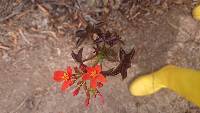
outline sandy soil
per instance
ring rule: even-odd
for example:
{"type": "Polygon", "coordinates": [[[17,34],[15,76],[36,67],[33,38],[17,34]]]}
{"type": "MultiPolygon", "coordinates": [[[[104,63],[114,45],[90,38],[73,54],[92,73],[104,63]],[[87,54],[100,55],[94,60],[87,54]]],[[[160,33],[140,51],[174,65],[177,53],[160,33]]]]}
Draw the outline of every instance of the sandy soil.
{"type": "MultiPolygon", "coordinates": [[[[184,67],[188,67],[196,69],[200,69],[200,31],[199,22],[195,21],[191,16],[191,11],[192,5],[178,5],[174,4],[166,9],[156,10],[157,13],[143,15],[143,18],[135,18],[134,14],[132,14],[130,10],[124,14],[115,8],[107,17],[107,28],[118,32],[126,44],[124,47],[127,51],[134,47],[136,48],[136,54],[132,62],[132,66],[129,70],[127,79],[122,81],[120,76],[114,77],[108,77],[108,82],[101,91],[105,97],[105,103],[101,106],[97,100],[92,100],[92,103],[89,109],[85,108],[84,103],[85,96],[82,91],[76,98],[71,95],[72,89],[70,89],[65,92],[61,92],[59,88],[61,84],[55,84],[52,78],[53,72],[57,69],[65,69],[67,66],[75,64],[71,56],[71,51],[75,49],[74,33],[77,28],[71,25],[76,25],[78,22],[71,20],[67,15],[57,18],[56,22],[43,11],[30,6],[30,10],[24,11],[22,15],[16,16],[10,20],[0,23],[0,43],[6,47],[0,49],[0,112],[3,113],[85,113],[169,113],[200,113],[200,109],[188,101],[169,90],[165,89],[153,95],[142,97],[135,97],[130,95],[127,88],[130,81],[135,77],[145,73],[149,73],[167,64],[173,64],[184,67]],[[52,22],[59,29],[56,34],[52,22]]],[[[103,65],[107,67],[115,65],[115,63],[110,63],[108,62],[103,65]]],[[[83,48],[88,48],[92,45],[89,43],[85,43],[83,48]]],[[[91,49],[85,49],[84,58],[91,49]]]]}

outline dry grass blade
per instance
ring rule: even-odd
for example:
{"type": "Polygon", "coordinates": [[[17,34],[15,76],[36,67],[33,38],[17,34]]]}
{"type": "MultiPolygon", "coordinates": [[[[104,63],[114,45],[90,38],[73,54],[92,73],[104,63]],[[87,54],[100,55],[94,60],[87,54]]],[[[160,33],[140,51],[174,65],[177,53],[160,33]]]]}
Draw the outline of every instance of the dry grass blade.
{"type": "Polygon", "coordinates": [[[19,29],[19,33],[25,42],[30,45],[31,44],[26,37],[23,32],[22,29],[19,29]]]}
{"type": "Polygon", "coordinates": [[[1,45],[0,44],[0,49],[7,50],[9,50],[11,48],[1,45]]]}
{"type": "Polygon", "coordinates": [[[55,32],[51,31],[42,31],[39,33],[47,34],[53,37],[54,39],[59,40],[59,39],[56,34],[55,32]]]}
{"type": "Polygon", "coordinates": [[[37,3],[38,8],[46,15],[48,16],[49,15],[49,11],[48,10],[45,6],[38,4],[37,3]]]}

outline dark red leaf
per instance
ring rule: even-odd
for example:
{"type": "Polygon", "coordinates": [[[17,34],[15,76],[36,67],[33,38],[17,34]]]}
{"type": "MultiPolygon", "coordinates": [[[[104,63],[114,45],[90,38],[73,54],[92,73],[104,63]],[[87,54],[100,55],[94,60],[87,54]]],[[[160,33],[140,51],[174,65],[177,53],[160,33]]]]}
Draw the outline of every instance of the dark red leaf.
{"type": "Polygon", "coordinates": [[[85,29],[77,30],[76,33],[76,37],[78,37],[79,38],[76,43],[76,47],[79,47],[86,39],[91,38],[91,35],[92,37],[94,33],[99,34],[101,33],[101,30],[98,28],[102,25],[98,23],[96,24],[94,24],[88,23],[87,27],[85,29]]]}
{"type": "Polygon", "coordinates": [[[119,53],[120,59],[120,64],[112,71],[104,75],[110,76],[114,76],[120,73],[122,77],[122,79],[125,79],[127,76],[127,69],[131,67],[131,61],[135,53],[134,47],[127,55],[125,52],[121,47],[120,51],[120,55],[119,53]]]}
{"type": "Polygon", "coordinates": [[[76,43],[76,47],[78,47],[83,43],[85,39],[89,37],[89,36],[88,32],[84,29],[82,30],[80,30],[76,31],[76,37],[78,37],[79,38],[76,43]]]}
{"type": "Polygon", "coordinates": [[[123,43],[123,42],[119,36],[115,33],[112,33],[108,31],[105,33],[98,34],[98,38],[93,42],[98,45],[99,44],[103,42],[104,43],[112,47],[113,46],[119,42],[123,43]]]}
{"type": "Polygon", "coordinates": [[[119,52],[120,60],[124,59],[125,54],[126,55],[125,51],[121,48],[120,49],[120,54],[119,52]]]}
{"type": "Polygon", "coordinates": [[[81,30],[83,29],[79,30],[77,30],[76,33],[76,37],[82,37],[87,35],[87,31],[85,29],[81,30]]]}
{"type": "Polygon", "coordinates": [[[77,54],[72,51],[71,55],[73,59],[77,62],[81,64],[83,63],[82,59],[82,55],[83,49],[82,47],[78,52],[77,54]]]}

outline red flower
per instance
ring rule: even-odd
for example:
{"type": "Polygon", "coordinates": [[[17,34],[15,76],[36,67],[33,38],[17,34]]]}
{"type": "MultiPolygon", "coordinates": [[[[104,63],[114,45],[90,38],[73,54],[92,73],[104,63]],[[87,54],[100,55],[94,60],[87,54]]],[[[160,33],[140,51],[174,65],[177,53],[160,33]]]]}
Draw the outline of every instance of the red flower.
{"type": "Polygon", "coordinates": [[[62,82],[63,80],[63,83],[61,89],[63,91],[67,88],[73,84],[73,80],[71,79],[72,75],[72,71],[71,67],[67,67],[67,72],[63,71],[55,71],[54,74],[54,78],[53,79],[58,82],[62,82]]]}
{"type": "Polygon", "coordinates": [[[85,80],[90,80],[90,87],[94,89],[96,89],[97,85],[97,82],[103,83],[102,84],[106,82],[106,78],[101,74],[101,67],[98,65],[97,65],[93,67],[86,67],[87,73],[84,74],[82,78],[85,82],[85,80]]]}

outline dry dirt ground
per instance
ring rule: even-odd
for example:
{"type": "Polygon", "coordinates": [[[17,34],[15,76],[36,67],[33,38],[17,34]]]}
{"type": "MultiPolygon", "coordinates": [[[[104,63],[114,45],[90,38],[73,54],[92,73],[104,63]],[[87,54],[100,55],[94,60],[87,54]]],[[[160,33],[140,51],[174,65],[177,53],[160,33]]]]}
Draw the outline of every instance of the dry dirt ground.
{"type": "MultiPolygon", "coordinates": [[[[123,82],[120,76],[112,77],[108,77],[108,82],[101,90],[105,98],[105,102],[102,106],[98,101],[92,100],[90,108],[85,108],[84,103],[85,96],[83,92],[74,98],[71,93],[73,89],[69,89],[65,92],[61,92],[59,88],[61,84],[55,84],[52,78],[53,72],[57,69],[65,69],[67,66],[75,64],[70,54],[75,48],[74,36],[75,28],[67,26],[61,34],[63,35],[58,35],[51,31],[54,28],[49,28],[51,21],[52,20],[39,9],[35,9],[28,11],[21,15],[15,17],[8,21],[0,23],[0,43],[6,47],[0,49],[0,113],[83,113],[166,113],[200,113],[200,109],[191,103],[169,90],[165,89],[153,95],[142,97],[136,97],[129,94],[128,89],[129,82],[135,77],[145,73],[149,73],[167,64],[174,64],[179,66],[188,67],[196,69],[200,69],[200,24],[191,17],[191,8],[186,5],[174,5],[166,11],[158,11],[160,14],[155,14],[145,15],[146,19],[134,21],[134,19],[130,19],[133,15],[128,18],[117,10],[113,10],[111,14],[107,18],[109,29],[117,31],[125,42],[126,44],[124,47],[127,51],[134,47],[136,48],[136,54],[132,62],[132,66],[128,72],[128,76],[123,82]],[[36,26],[39,31],[30,28],[36,26]]],[[[113,66],[113,63],[104,63],[105,67],[113,66]]],[[[84,58],[91,49],[85,49],[84,58]]],[[[89,48],[90,44],[84,44],[84,48],[89,48]]],[[[65,17],[67,25],[68,20],[65,17]]]]}

